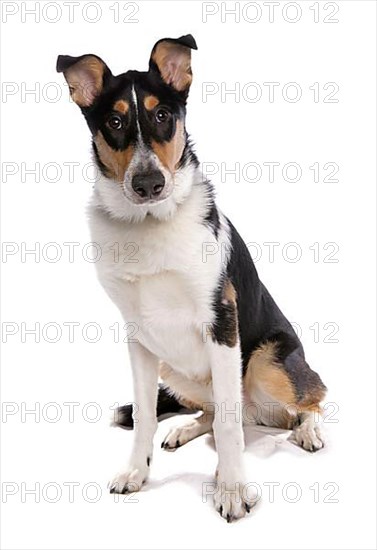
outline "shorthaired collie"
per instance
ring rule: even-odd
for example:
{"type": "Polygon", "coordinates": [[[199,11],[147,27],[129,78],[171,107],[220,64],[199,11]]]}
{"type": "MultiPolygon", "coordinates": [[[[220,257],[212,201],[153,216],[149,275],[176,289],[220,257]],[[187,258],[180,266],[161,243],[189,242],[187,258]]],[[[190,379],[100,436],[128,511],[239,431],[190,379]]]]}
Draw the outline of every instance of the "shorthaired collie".
{"type": "Polygon", "coordinates": [[[176,39],[167,38],[157,41],[151,53],[148,72],[130,70],[115,77],[99,56],[91,54],[74,57],[63,55],[57,58],[57,71],[64,73],[73,101],[79,106],[92,134],[93,155],[101,174],[96,182],[89,210],[92,239],[101,246],[102,256],[97,265],[99,280],[127,322],[137,327],[137,332],[128,344],[134,384],[134,404],[120,408],[118,424],[134,428],[134,444],[128,464],[110,483],[110,491],[121,493],[139,490],[148,477],[152,459],[153,441],[158,419],[166,413],[178,413],[183,409],[202,412],[182,426],[170,431],[162,444],[163,450],[174,450],[200,435],[213,431],[218,455],[214,500],[215,508],[228,522],[244,516],[253,503],[248,495],[243,464],[244,437],[243,425],[249,422],[293,430],[294,441],[309,452],[323,448],[319,418],[326,389],[319,376],[307,365],[301,341],[259,278],[247,247],[231,222],[216,206],[212,184],[204,178],[185,127],[186,103],[192,79],[191,50],[197,48],[194,37],[187,35],[176,39]]]}

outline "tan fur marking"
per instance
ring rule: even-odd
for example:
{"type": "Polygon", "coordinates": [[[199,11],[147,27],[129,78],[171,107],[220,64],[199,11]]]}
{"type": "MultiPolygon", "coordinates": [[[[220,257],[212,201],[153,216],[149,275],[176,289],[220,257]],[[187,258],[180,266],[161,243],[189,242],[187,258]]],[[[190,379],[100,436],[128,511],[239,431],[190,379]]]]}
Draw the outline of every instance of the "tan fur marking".
{"type": "MultiPolygon", "coordinates": [[[[276,358],[276,343],[268,343],[262,345],[251,355],[244,379],[244,386],[248,395],[252,394],[253,390],[257,387],[261,388],[268,396],[284,405],[290,405],[295,416],[303,412],[313,412],[322,413],[322,409],[320,403],[325,396],[326,391],[322,386],[308,388],[308,395],[300,400],[297,398],[294,385],[285,371],[276,358]]],[[[290,407],[286,407],[285,412],[288,420],[290,407]]]]}
{"type": "Polygon", "coordinates": [[[115,151],[108,145],[101,132],[99,131],[95,137],[94,140],[97,147],[98,153],[101,160],[108,170],[110,177],[121,183],[123,182],[124,174],[132,158],[134,152],[132,145],[123,151],[115,151]]]}
{"type": "Polygon", "coordinates": [[[281,403],[286,403],[290,404],[295,403],[295,393],[292,384],[287,375],[281,368],[271,364],[267,369],[265,365],[258,363],[253,365],[255,375],[267,393],[272,396],[281,403]]]}
{"type": "Polygon", "coordinates": [[[144,99],[144,106],[146,109],[146,110],[150,111],[156,107],[159,103],[159,102],[158,98],[152,95],[148,96],[147,95],[144,99]]]}
{"type": "Polygon", "coordinates": [[[227,328],[227,332],[224,336],[226,341],[226,343],[229,347],[233,347],[237,344],[238,340],[238,329],[237,306],[236,298],[237,296],[236,291],[233,285],[229,279],[228,279],[224,285],[223,292],[223,303],[231,306],[231,310],[226,312],[228,319],[227,328]]]}
{"type": "Polygon", "coordinates": [[[236,304],[237,294],[235,289],[233,285],[230,280],[227,280],[227,281],[224,288],[224,298],[230,302],[236,304]]]}
{"type": "Polygon", "coordinates": [[[173,137],[170,142],[162,143],[158,143],[152,140],[152,146],[153,150],[158,157],[162,164],[172,173],[174,173],[176,166],[180,159],[182,155],[185,143],[184,126],[182,121],[178,120],[176,126],[176,131],[173,137]]]}
{"type": "Polygon", "coordinates": [[[268,343],[262,345],[251,354],[244,380],[245,388],[250,394],[254,386],[258,385],[263,388],[264,392],[269,395],[275,400],[283,404],[295,404],[297,401],[293,385],[285,371],[279,365],[276,359],[275,347],[275,343],[268,343]]]}
{"type": "Polygon", "coordinates": [[[129,108],[129,104],[127,101],[123,100],[119,100],[114,104],[113,108],[115,111],[119,111],[120,113],[125,114],[128,112],[129,108]]]}
{"type": "Polygon", "coordinates": [[[323,413],[323,410],[319,403],[324,399],[326,392],[322,391],[307,397],[297,403],[297,407],[299,412],[315,412],[321,414],[323,413]]]}
{"type": "Polygon", "coordinates": [[[188,409],[197,410],[195,409],[199,410],[202,408],[202,404],[196,403],[185,398],[180,396],[179,398],[179,402],[185,407],[188,409]]]}

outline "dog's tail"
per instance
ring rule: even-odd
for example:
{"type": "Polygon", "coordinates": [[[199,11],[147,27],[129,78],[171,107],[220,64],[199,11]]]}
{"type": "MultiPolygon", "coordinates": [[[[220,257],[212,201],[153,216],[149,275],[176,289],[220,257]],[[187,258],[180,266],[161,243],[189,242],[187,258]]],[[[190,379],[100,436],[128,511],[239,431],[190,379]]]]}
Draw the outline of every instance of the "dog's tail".
{"type": "MultiPolygon", "coordinates": [[[[188,409],[173,396],[169,392],[163,384],[159,384],[157,407],[157,417],[158,421],[163,420],[163,419],[176,414],[186,414],[195,412],[195,410],[188,409]]],[[[118,408],[115,412],[114,425],[129,429],[133,429],[134,422],[133,419],[133,404],[128,404],[118,408]]]]}

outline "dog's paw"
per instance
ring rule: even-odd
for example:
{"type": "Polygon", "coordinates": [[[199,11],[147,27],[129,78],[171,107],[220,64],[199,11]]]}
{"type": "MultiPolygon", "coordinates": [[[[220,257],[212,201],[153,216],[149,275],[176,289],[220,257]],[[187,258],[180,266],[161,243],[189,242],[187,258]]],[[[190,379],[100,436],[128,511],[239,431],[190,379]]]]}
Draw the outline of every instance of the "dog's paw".
{"type": "Polygon", "coordinates": [[[168,433],[161,445],[164,450],[173,451],[192,440],[212,430],[213,416],[204,413],[199,417],[197,417],[180,426],[174,427],[168,433]]]}
{"type": "Polygon", "coordinates": [[[256,500],[250,495],[246,484],[241,482],[231,483],[222,482],[218,476],[217,481],[216,491],[214,495],[214,503],[216,511],[229,523],[245,516],[252,508],[256,504],[256,500]]]}
{"type": "Polygon", "coordinates": [[[196,435],[193,435],[193,428],[191,424],[181,426],[177,427],[171,429],[168,433],[160,447],[167,451],[174,451],[191,440],[196,435]]]}
{"type": "Polygon", "coordinates": [[[294,431],[294,437],[298,445],[310,452],[315,452],[319,450],[324,447],[324,439],[321,433],[319,426],[314,426],[310,423],[305,422],[298,426],[294,431]]]}
{"type": "Polygon", "coordinates": [[[123,494],[135,492],[139,491],[147,479],[149,471],[149,468],[142,467],[136,468],[131,467],[127,471],[118,473],[109,483],[108,486],[110,493],[116,493],[123,494]]]}

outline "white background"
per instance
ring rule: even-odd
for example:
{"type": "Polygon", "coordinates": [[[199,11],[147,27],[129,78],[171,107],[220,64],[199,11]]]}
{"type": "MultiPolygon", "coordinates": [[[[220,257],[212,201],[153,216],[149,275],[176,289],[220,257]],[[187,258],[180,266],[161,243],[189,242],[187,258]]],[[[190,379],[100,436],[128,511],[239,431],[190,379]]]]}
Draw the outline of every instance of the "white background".
{"type": "MultiPolygon", "coordinates": [[[[59,22],[53,7],[39,22],[19,10],[2,24],[2,81],[11,84],[2,104],[2,161],[13,164],[16,174],[2,179],[2,239],[13,246],[14,255],[3,257],[2,319],[19,330],[3,344],[2,399],[15,414],[2,417],[2,490],[2,548],[12,549],[231,548],[374,548],[375,436],[375,263],[375,2],[337,1],[339,23],[325,23],[324,3],[319,3],[319,23],[314,22],[313,2],[300,2],[301,17],[295,24],[287,21],[295,12],[284,12],[286,2],[279,3],[271,23],[267,7],[260,2],[261,19],[254,24],[230,15],[222,22],[220,11],[202,22],[202,2],[138,2],[137,23],[126,23],[120,1],[120,22],[114,22],[113,2],[98,2],[102,13],[98,23],[84,21],[82,1],[71,24],[65,7],[59,22]],[[312,456],[286,441],[288,433],[270,434],[247,430],[246,462],[249,478],[262,488],[262,502],[248,518],[228,526],[214,511],[211,499],[202,503],[202,484],[213,480],[217,459],[211,436],[205,436],[169,455],[158,447],[170,424],[186,421],[182,416],[159,424],[150,483],[131,502],[107,493],[106,482],[126,461],[133,433],[109,427],[110,407],[133,399],[126,344],[116,343],[110,326],[123,321],[96,281],[94,265],[81,257],[89,239],[85,210],[92,184],[82,177],[83,166],[90,161],[90,135],[78,108],[69,99],[62,75],[54,73],[57,54],[97,53],[107,62],[115,75],[128,69],[146,70],[151,47],[161,37],[193,33],[200,50],[193,53],[194,80],[189,100],[187,124],[201,161],[220,164],[280,162],[274,182],[269,183],[265,167],[260,182],[237,181],[229,174],[224,183],[220,173],[213,176],[220,205],[248,243],[258,243],[262,256],[256,264],[259,274],[289,319],[299,325],[309,364],[320,373],[329,390],[326,428],[328,443],[324,450],[312,456]],[[254,103],[218,93],[203,101],[202,86],[206,81],[229,87],[255,82],[262,88],[262,98],[254,103]],[[22,322],[30,329],[34,324],[58,323],[62,328],[61,340],[55,343],[22,336],[22,322]],[[54,263],[28,254],[22,262],[22,242],[29,248],[55,241],[62,251],[62,259],[54,263]],[[337,163],[338,183],[313,182],[312,164],[337,163]],[[55,184],[53,169],[36,184],[35,176],[21,172],[39,162],[41,169],[52,162],[60,164],[62,176],[55,184]],[[294,161],[302,168],[302,178],[296,184],[285,181],[280,167],[294,161]],[[103,327],[101,338],[95,344],[85,340],[82,326],[92,321],[103,327]],[[282,87],[292,81],[302,88],[302,98],[293,104],[282,97],[282,87]],[[323,86],[330,81],[338,84],[337,103],[325,103],[323,86]],[[288,261],[282,247],[293,241],[303,254],[298,262],[288,261]],[[324,262],[326,243],[337,243],[336,262],[324,262]],[[68,339],[67,322],[80,322],[72,344],[68,339]],[[71,183],[64,162],[80,162],[71,183]],[[336,342],[324,342],[331,332],[325,323],[337,324],[336,342]],[[56,87],[64,90],[57,102],[43,96],[56,87]],[[40,404],[40,419],[20,411],[40,404]],[[271,103],[265,82],[279,82],[271,103]],[[64,242],[78,243],[71,263],[64,242]],[[41,94],[22,96],[22,90],[40,85],[41,94]],[[69,422],[67,402],[77,402],[73,422],[69,422]],[[98,503],[92,486],[84,498],[84,484],[99,484],[98,503]],[[73,502],[69,502],[68,482],[77,482],[73,502]],[[320,100],[316,103],[310,86],[319,82],[320,100]],[[100,421],[88,422],[95,414],[91,401],[100,407],[100,421]],[[269,262],[267,243],[280,242],[269,262]],[[277,482],[274,497],[270,499],[266,482],[277,482]],[[4,483],[14,483],[15,494],[6,496],[4,483]],[[22,493],[36,485],[40,498],[22,493]],[[294,503],[295,491],[286,483],[297,484],[301,497],[294,503]],[[313,243],[319,243],[319,261],[314,261],[313,243]],[[56,422],[49,421],[60,407],[62,418],[56,422]],[[318,339],[310,327],[317,323],[320,328],[318,339]],[[48,503],[61,489],[60,501],[48,503]],[[318,482],[319,503],[312,488],[318,482]],[[336,487],[332,502],[325,502],[336,487]],[[47,410],[46,403],[58,404],[47,410]]],[[[96,16],[89,8],[86,19],[96,16]]]]}

